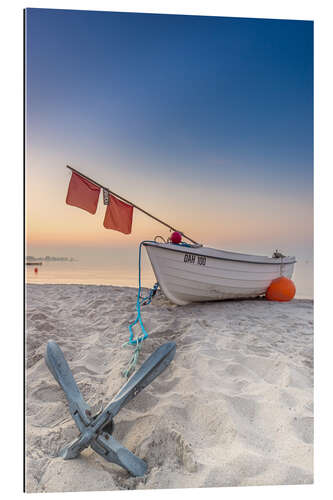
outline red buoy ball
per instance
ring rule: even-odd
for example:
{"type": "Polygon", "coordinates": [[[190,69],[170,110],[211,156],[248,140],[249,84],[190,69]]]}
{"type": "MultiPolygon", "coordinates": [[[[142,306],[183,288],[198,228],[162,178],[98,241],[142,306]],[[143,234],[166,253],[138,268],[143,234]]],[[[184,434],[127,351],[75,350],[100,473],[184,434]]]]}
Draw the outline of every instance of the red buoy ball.
{"type": "Polygon", "coordinates": [[[175,244],[179,244],[180,243],[182,239],[182,235],[178,232],[176,231],[172,233],[170,238],[171,242],[175,244]]]}
{"type": "Polygon", "coordinates": [[[292,280],[282,276],[273,280],[270,285],[266,292],[266,300],[285,302],[292,300],[294,298],[296,291],[295,285],[292,280]]]}
{"type": "Polygon", "coordinates": [[[38,273],[38,269],[36,266],[34,269],[35,274],[36,273],[38,273]]]}

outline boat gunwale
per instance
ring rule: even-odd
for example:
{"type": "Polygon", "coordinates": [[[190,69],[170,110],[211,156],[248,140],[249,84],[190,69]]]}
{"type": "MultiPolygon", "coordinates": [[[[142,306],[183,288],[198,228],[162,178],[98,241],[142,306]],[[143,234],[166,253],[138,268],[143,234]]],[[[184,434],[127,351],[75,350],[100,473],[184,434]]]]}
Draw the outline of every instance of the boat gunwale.
{"type": "MultiPolygon", "coordinates": [[[[270,259],[273,261],[259,261],[247,260],[238,258],[230,258],[222,256],[220,257],[212,255],[202,254],[195,252],[191,252],[191,250],[198,250],[206,247],[185,246],[180,246],[177,248],[172,248],[171,246],[165,247],[166,244],[145,242],[144,241],[143,245],[162,249],[162,250],[166,250],[184,253],[193,253],[196,255],[218,260],[222,260],[237,262],[254,264],[277,265],[281,266],[282,265],[294,264],[297,262],[295,257],[291,257],[287,256],[283,257],[282,259],[294,259],[289,261],[283,260],[281,261],[281,257],[277,258],[265,256],[252,256],[264,259],[270,259]]],[[[218,251],[218,249],[212,249],[218,251]]]]}
{"type": "MultiPolygon", "coordinates": [[[[219,272],[225,272],[225,271],[233,273],[249,274],[253,275],[254,273],[259,274],[263,274],[267,275],[269,273],[271,276],[271,271],[267,269],[265,270],[254,269],[249,270],[243,269],[229,269],[222,267],[218,267],[209,265],[205,265],[205,275],[215,277],[217,274],[208,274],[206,271],[209,270],[215,270],[219,272]]],[[[165,267],[167,267],[179,270],[183,270],[185,268],[182,266],[183,262],[178,262],[174,260],[169,257],[164,257],[164,259],[169,261],[173,263],[173,264],[177,263],[180,267],[175,267],[168,264],[164,264],[165,267]]],[[[282,265],[285,266],[289,265],[293,265],[295,263],[283,262],[282,265]]],[[[202,268],[202,266],[196,266],[198,269],[202,268]]],[[[223,258],[217,260],[228,260],[223,258]]],[[[232,262],[239,262],[237,261],[229,261],[232,262]]],[[[193,268],[191,272],[193,275],[193,268]]],[[[261,277],[262,280],[266,278],[261,277]]],[[[243,262],[246,264],[249,262],[243,262]]],[[[234,279],[239,279],[238,277],[234,279]]],[[[251,262],[251,264],[255,262],[251,262]]]]}

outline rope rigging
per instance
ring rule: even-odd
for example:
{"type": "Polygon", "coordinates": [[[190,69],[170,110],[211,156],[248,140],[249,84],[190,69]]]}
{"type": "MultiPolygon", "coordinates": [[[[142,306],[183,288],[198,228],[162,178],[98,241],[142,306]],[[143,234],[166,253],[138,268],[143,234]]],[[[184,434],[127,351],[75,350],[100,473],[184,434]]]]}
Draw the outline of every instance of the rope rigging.
{"type": "Polygon", "coordinates": [[[152,288],[149,292],[147,296],[143,297],[141,295],[141,291],[142,287],[141,282],[141,263],[142,245],[145,243],[153,243],[149,239],[141,242],[139,246],[138,273],[138,284],[139,284],[137,297],[136,306],[137,315],[135,320],[129,325],[129,329],[130,335],[129,340],[123,344],[123,348],[128,345],[135,346],[135,349],[127,368],[123,371],[123,375],[127,378],[130,376],[131,372],[135,369],[140,352],[144,341],[148,336],[148,334],[144,326],[141,315],[141,307],[150,304],[152,299],[156,293],[159,287],[158,281],[152,288]],[[142,334],[135,337],[133,327],[139,323],[141,330],[142,334]]]}

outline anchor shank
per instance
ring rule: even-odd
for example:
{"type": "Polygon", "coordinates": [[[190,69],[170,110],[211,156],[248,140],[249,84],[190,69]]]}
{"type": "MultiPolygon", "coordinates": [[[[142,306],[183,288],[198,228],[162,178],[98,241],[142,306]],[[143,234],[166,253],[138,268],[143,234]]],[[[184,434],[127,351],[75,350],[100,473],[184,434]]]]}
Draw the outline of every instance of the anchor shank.
{"type": "Polygon", "coordinates": [[[49,341],[47,345],[45,360],[48,367],[57,382],[64,392],[69,404],[70,412],[78,428],[82,432],[86,426],[90,423],[91,410],[87,403],[85,402],[81,393],[75,381],[71,371],[60,347],[53,341],[49,341]]]}
{"type": "Polygon", "coordinates": [[[169,342],[159,347],[143,364],[140,368],[121,389],[110,404],[106,408],[100,416],[100,419],[106,412],[111,420],[127,402],[134,398],[137,394],[154,380],[170,363],[175,355],[176,345],[174,342],[169,342]]]}

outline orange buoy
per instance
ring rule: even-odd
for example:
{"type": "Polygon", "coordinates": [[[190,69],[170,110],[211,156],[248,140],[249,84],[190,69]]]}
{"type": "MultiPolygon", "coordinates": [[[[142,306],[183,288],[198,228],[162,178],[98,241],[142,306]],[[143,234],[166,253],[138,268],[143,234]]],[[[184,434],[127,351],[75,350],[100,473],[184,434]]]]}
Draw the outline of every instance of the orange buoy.
{"type": "Polygon", "coordinates": [[[266,292],[266,300],[279,301],[283,302],[285,301],[289,301],[293,299],[295,295],[296,291],[295,285],[292,280],[282,276],[273,280],[268,288],[266,292]]]}

